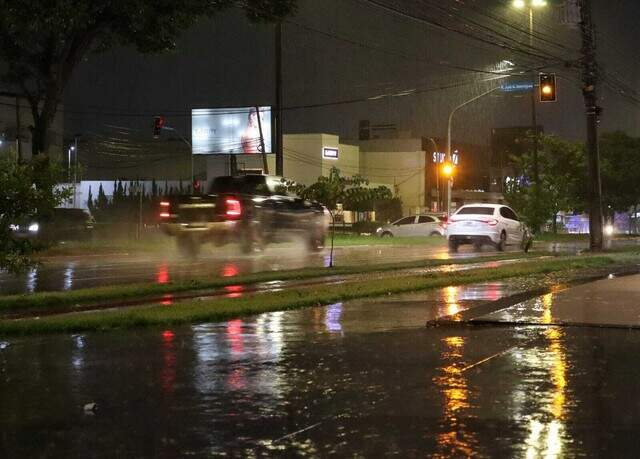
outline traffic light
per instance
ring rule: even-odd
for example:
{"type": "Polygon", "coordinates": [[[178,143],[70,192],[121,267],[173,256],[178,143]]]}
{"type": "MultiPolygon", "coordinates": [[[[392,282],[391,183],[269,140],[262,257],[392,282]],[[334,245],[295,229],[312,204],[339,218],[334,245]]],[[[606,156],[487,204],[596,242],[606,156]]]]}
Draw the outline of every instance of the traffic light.
{"type": "Polygon", "coordinates": [[[556,85],[556,74],[547,74],[543,73],[539,75],[540,101],[543,102],[554,102],[557,100],[556,85]]]}
{"type": "Polygon", "coordinates": [[[450,178],[453,176],[454,172],[454,167],[451,163],[447,162],[443,165],[442,170],[443,173],[446,178],[450,178]]]}
{"type": "Polygon", "coordinates": [[[154,139],[158,139],[165,124],[165,118],[162,116],[155,116],[154,119],[154,124],[153,135],[154,139]]]}

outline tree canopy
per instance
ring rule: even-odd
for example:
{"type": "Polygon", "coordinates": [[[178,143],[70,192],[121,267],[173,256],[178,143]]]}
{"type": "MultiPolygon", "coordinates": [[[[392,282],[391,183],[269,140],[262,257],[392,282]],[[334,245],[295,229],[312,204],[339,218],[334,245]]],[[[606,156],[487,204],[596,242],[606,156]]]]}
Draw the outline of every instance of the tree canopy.
{"type": "Polygon", "coordinates": [[[601,172],[603,208],[605,216],[611,217],[614,212],[627,212],[629,208],[640,203],[640,139],[628,135],[622,132],[604,133],[600,139],[601,172]]]}
{"type": "Polygon", "coordinates": [[[540,138],[538,155],[540,187],[534,187],[532,183],[533,171],[533,156],[531,152],[526,152],[522,156],[513,158],[515,170],[515,176],[506,185],[505,196],[510,205],[522,215],[529,226],[535,231],[561,211],[572,209],[581,209],[584,205],[582,201],[584,185],[586,178],[586,169],[584,152],[581,144],[560,139],[553,136],[545,135],[540,138]]]}

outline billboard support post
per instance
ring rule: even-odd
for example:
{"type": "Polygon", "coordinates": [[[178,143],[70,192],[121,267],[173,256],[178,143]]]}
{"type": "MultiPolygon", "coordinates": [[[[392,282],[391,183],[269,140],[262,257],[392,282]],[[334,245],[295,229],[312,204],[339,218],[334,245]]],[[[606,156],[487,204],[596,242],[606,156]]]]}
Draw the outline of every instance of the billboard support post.
{"type": "Polygon", "coordinates": [[[269,173],[266,151],[263,132],[261,117],[260,107],[256,105],[257,116],[260,138],[260,147],[262,155],[264,173],[268,175],[269,173]]]}

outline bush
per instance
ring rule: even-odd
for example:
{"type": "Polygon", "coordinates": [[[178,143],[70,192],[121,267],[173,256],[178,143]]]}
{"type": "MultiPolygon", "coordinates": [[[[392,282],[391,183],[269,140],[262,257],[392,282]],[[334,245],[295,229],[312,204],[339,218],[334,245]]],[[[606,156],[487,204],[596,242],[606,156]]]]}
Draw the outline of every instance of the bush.
{"type": "Polygon", "coordinates": [[[361,222],[357,222],[353,224],[351,228],[353,233],[358,233],[356,234],[365,233],[370,233],[374,234],[377,228],[381,226],[380,222],[363,221],[361,222]]]}
{"type": "Polygon", "coordinates": [[[377,221],[382,222],[391,222],[399,219],[403,216],[402,213],[402,201],[399,197],[395,197],[389,199],[379,200],[374,203],[374,209],[376,213],[376,217],[377,221]]]}

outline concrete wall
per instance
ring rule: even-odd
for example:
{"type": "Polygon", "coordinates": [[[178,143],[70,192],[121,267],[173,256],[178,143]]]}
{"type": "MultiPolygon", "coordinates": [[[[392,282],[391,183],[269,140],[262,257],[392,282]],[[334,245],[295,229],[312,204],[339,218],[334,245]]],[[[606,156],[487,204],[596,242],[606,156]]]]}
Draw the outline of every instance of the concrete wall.
{"type": "Polygon", "coordinates": [[[423,151],[364,151],[360,153],[361,174],[374,183],[384,185],[391,189],[393,193],[402,199],[403,209],[403,214],[408,215],[417,213],[424,205],[425,184],[424,179],[425,155],[423,151]]]}

